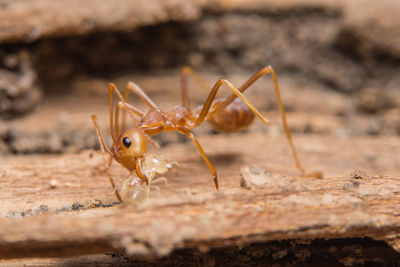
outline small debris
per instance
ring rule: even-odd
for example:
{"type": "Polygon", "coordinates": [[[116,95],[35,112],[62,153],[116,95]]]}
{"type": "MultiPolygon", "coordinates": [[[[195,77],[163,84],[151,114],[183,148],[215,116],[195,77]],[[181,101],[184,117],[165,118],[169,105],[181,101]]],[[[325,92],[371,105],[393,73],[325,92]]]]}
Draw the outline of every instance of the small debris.
{"type": "Polygon", "coordinates": [[[261,174],[261,169],[253,165],[254,166],[250,166],[248,169],[251,174],[257,175],[261,174]]]}
{"type": "Polygon", "coordinates": [[[115,202],[109,203],[102,203],[101,206],[103,208],[113,207],[113,206],[121,204],[120,202],[116,201],[115,202]]]}
{"type": "Polygon", "coordinates": [[[267,171],[261,169],[255,166],[249,166],[251,167],[246,167],[241,169],[241,173],[240,186],[247,189],[251,189],[253,187],[263,188],[269,181],[273,176],[267,171]]]}
{"type": "Polygon", "coordinates": [[[52,189],[56,188],[58,184],[56,180],[52,179],[49,183],[49,187],[52,189]]]}
{"type": "Polygon", "coordinates": [[[84,207],[86,206],[78,202],[76,202],[72,204],[72,210],[86,210],[87,208],[88,207],[84,207]]]}
{"type": "Polygon", "coordinates": [[[366,173],[360,170],[354,170],[350,175],[351,178],[354,179],[368,179],[371,178],[367,175],[366,174],[366,173]]]}
{"type": "Polygon", "coordinates": [[[343,190],[350,190],[350,189],[358,187],[360,184],[360,182],[356,181],[349,181],[351,182],[347,182],[343,185],[342,189],[343,187],[343,190]]]}
{"type": "Polygon", "coordinates": [[[11,211],[7,212],[7,217],[11,219],[17,219],[22,218],[21,212],[14,211],[11,211]]]}
{"type": "Polygon", "coordinates": [[[61,207],[63,208],[56,209],[55,213],[57,214],[63,212],[67,212],[72,210],[71,206],[65,205],[67,206],[61,207]]]}
{"type": "Polygon", "coordinates": [[[47,205],[42,204],[41,206],[40,204],[39,211],[42,213],[48,212],[48,210],[49,210],[47,205]]]}
{"type": "Polygon", "coordinates": [[[91,209],[96,208],[106,208],[114,206],[120,204],[119,202],[105,203],[98,199],[93,200],[95,201],[89,201],[84,204],[77,202],[73,203],[71,206],[67,205],[61,208],[57,209],[56,209],[54,213],[56,214],[64,212],[74,211],[91,209]]]}
{"type": "Polygon", "coordinates": [[[48,206],[44,204],[42,204],[38,208],[34,210],[30,209],[23,211],[10,211],[7,213],[7,217],[10,218],[14,219],[19,218],[30,216],[33,216],[43,214],[48,212],[48,206]]]}
{"type": "Polygon", "coordinates": [[[102,203],[103,204],[101,200],[97,199],[93,200],[95,201],[89,202],[87,204],[88,209],[96,208],[101,207],[102,203]]]}

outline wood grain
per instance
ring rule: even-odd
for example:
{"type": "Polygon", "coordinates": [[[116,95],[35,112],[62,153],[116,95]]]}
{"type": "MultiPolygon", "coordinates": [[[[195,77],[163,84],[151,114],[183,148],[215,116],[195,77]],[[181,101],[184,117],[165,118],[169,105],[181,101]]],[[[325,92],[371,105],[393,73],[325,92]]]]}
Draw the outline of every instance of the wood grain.
{"type": "MultiPolygon", "coordinates": [[[[400,183],[398,149],[400,138],[374,137],[342,138],[323,136],[295,136],[301,160],[308,170],[323,170],[326,177],[322,179],[299,177],[292,163],[284,136],[271,137],[261,133],[248,133],[235,135],[200,136],[200,141],[218,170],[222,188],[220,192],[214,191],[211,176],[191,143],[173,144],[160,150],[168,159],[180,161],[180,168],[173,170],[167,175],[169,186],[162,185],[159,192],[153,191],[152,197],[142,205],[135,207],[112,204],[115,200],[105,175],[97,172],[95,168],[102,165],[102,156],[97,152],[85,151],[77,155],[43,156],[23,156],[2,158],[1,179],[0,258],[67,256],[105,252],[115,249],[140,258],[161,257],[178,248],[197,248],[203,251],[215,246],[240,245],[269,240],[355,237],[368,237],[389,242],[396,250],[400,223],[398,213],[400,183]],[[253,184],[250,188],[241,186],[241,178],[253,184]],[[50,180],[56,180],[56,187],[51,189],[50,180]]],[[[114,177],[123,177],[127,173],[117,165],[111,171],[114,177]]]]}

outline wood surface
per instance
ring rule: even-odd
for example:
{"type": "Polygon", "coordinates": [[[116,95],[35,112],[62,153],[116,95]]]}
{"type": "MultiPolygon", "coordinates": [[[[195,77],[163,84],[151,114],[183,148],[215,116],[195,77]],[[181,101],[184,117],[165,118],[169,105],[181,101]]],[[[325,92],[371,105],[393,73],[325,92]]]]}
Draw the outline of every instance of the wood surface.
{"type": "Polygon", "coordinates": [[[147,1],[127,0],[114,1],[110,0],[102,0],[101,5],[95,0],[82,1],[74,0],[57,1],[47,0],[38,0],[34,1],[16,0],[12,1],[0,0],[0,16],[1,20],[0,35],[0,42],[8,42],[23,41],[28,42],[49,37],[55,37],[86,34],[94,32],[115,31],[131,31],[139,27],[153,25],[171,21],[184,21],[197,19],[205,12],[212,10],[217,12],[234,10],[255,11],[262,10],[272,12],[280,10],[304,9],[323,9],[337,11],[343,7],[342,1],[326,1],[322,2],[313,0],[267,1],[254,0],[250,1],[236,0],[198,0],[194,1],[156,0],[147,1]]]}
{"type": "MultiPolygon", "coordinates": [[[[0,258],[72,256],[120,250],[132,256],[143,258],[161,257],[178,248],[194,248],[204,251],[216,246],[240,245],[269,240],[355,237],[367,237],[386,241],[396,249],[400,223],[398,213],[400,183],[398,150],[400,138],[394,137],[351,137],[341,138],[329,136],[295,135],[295,141],[303,164],[309,170],[321,170],[326,175],[324,179],[300,177],[294,167],[284,136],[272,136],[265,133],[252,132],[243,134],[223,135],[201,135],[200,140],[219,173],[221,192],[215,192],[210,173],[191,143],[171,144],[160,150],[169,160],[177,160],[181,165],[166,175],[170,185],[161,185],[159,193],[154,189],[150,199],[137,207],[116,204],[114,196],[105,175],[95,169],[104,165],[100,152],[86,151],[79,154],[53,156],[10,156],[1,159],[1,179],[0,258]]],[[[124,177],[127,171],[116,165],[110,170],[114,177],[124,177]]]]}
{"type": "Polygon", "coordinates": [[[51,37],[74,35],[80,35],[92,32],[105,31],[130,31],[141,26],[151,25],[170,21],[196,19],[201,13],[201,7],[205,1],[200,0],[196,1],[183,2],[177,1],[162,1],[158,0],[148,1],[124,0],[115,2],[109,0],[101,1],[101,5],[97,0],[81,1],[73,0],[61,1],[41,0],[32,2],[23,0],[13,1],[0,0],[0,16],[1,20],[0,37],[0,41],[25,41],[29,42],[46,37],[53,36],[51,37]]]}
{"type": "MultiPolygon", "coordinates": [[[[46,97],[33,114],[16,120],[1,122],[0,133],[3,137],[0,148],[0,184],[0,265],[17,266],[24,262],[40,265],[43,258],[98,255],[83,262],[103,262],[104,253],[118,252],[140,259],[158,259],[180,249],[193,249],[203,253],[215,248],[234,246],[241,247],[255,243],[282,240],[303,240],[366,237],[385,242],[400,252],[399,235],[400,231],[399,208],[400,176],[399,136],[362,136],[375,133],[368,128],[390,127],[392,135],[398,134],[398,107],[386,113],[383,123],[373,116],[357,111],[357,96],[349,97],[332,90],[319,90],[280,78],[285,105],[289,108],[289,125],[295,131],[294,140],[302,163],[308,171],[323,171],[324,179],[301,177],[294,166],[288,145],[279,125],[279,114],[273,110],[275,99],[269,96],[263,85],[252,90],[258,97],[253,101],[274,124],[266,130],[259,122],[248,131],[240,134],[212,134],[208,128],[198,130],[199,140],[218,171],[221,190],[216,192],[208,169],[192,144],[170,133],[161,141],[165,144],[160,151],[171,161],[178,161],[180,165],[166,175],[169,184],[153,188],[150,199],[136,207],[117,203],[106,175],[99,170],[105,165],[99,151],[81,149],[94,146],[97,141],[89,117],[93,113],[98,114],[103,131],[107,131],[107,81],[99,81],[97,87],[88,82],[86,90],[70,90],[74,96],[54,94],[46,97]],[[13,155],[9,152],[20,153],[55,152],[60,154],[13,155]]],[[[323,4],[315,0],[271,1],[173,1],[148,1],[124,0],[115,5],[115,1],[80,1],[22,0],[12,1],[0,0],[0,42],[31,42],[39,39],[87,34],[95,32],[122,31],[129,32],[141,27],[172,21],[185,21],[198,19],[203,12],[240,11],[272,14],[283,9],[295,11],[326,11],[343,18],[340,33],[354,32],[364,50],[379,48],[398,57],[398,44],[395,24],[386,22],[395,20],[398,7],[392,8],[390,0],[374,4],[380,7],[373,20],[359,6],[370,7],[373,0],[351,3],[328,1],[323,4]],[[370,21],[374,22],[374,34],[370,34],[370,21]]],[[[179,78],[157,77],[153,74],[137,82],[163,106],[173,106],[179,102],[179,78]],[[156,84],[157,90],[147,91],[146,79],[149,84],[156,84]]],[[[115,164],[110,171],[119,185],[127,175],[127,171],[115,164]]],[[[198,98],[194,103],[202,103],[204,97],[198,89],[190,95],[198,98]]],[[[52,258],[45,264],[53,265],[52,258]]],[[[245,79],[251,74],[242,74],[245,79]]]]}

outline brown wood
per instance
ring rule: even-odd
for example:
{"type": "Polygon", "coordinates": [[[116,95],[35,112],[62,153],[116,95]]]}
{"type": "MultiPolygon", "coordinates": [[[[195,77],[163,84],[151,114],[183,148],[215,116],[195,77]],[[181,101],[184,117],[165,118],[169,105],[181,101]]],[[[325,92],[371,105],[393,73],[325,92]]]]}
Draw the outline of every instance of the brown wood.
{"type": "Polygon", "coordinates": [[[78,35],[107,30],[112,31],[129,31],[141,26],[156,24],[171,20],[187,20],[197,18],[201,13],[201,7],[204,1],[200,1],[182,2],[158,0],[154,1],[126,0],[116,2],[111,0],[105,0],[100,3],[95,0],[82,1],[76,0],[57,1],[47,0],[40,0],[32,2],[21,0],[14,1],[0,0],[0,16],[1,20],[0,41],[32,41],[44,37],[55,36],[78,35]]]}
{"type": "MultiPolygon", "coordinates": [[[[206,168],[202,163],[200,157],[190,143],[169,145],[160,151],[170,160],[180,161],[180,168],[170,171],[167,176],[170,186],[161,186],[160,192],[155,191],[149,202],[139,207],[107,206],[115,200],[106,176],[97,172],[95,168],[104,164],[100,152],[86,151],[77,155],[43,156],[22,156],[1,158],[0,247],[0,258],[67,256],[105,252],[119,249],[130,255],[141,257],[158,257],[169,254],[175,248],[198,248],[202,250],[221,245],[242,245],[257,241],[346,237],[367,237],[388,241],[396,250],[400,222],[398,215],[400,183],[397,154],[400,138],[384,137],[339,138],[324,136],[294,136],[301,157],[306,167],[323,171],[326,179],[314,179],[298,177],[296,169],[292,165],[288,148],[284,136],[274,137],[259,133],[232,135],[201,136],[200,140],[220,174],[222,192],[215,192],[206,168]],[[271,174],[264,174],[264,169],[268,169],[271,174]]],[[[116,165],[110,170],[115,177],[124,177],[127,171],[116,165]]]]}

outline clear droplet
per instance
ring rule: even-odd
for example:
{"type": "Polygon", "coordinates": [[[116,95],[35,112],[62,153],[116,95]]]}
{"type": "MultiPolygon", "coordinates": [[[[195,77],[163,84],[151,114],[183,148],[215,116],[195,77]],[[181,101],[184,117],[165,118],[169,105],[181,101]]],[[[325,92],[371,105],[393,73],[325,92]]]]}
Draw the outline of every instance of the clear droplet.
{"type": "Polygon", "coordinates": [[[147,186],[145,182],[141,179],[137,177],[132,177],[125,179],[119,191],[119,193],[123,202],[126,203],[137,205],[139,203],[144,202],[147,198],[147,186]]]}

